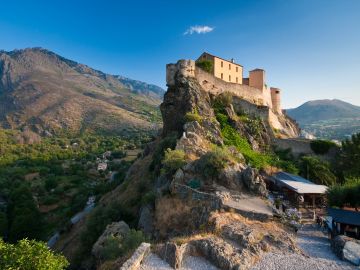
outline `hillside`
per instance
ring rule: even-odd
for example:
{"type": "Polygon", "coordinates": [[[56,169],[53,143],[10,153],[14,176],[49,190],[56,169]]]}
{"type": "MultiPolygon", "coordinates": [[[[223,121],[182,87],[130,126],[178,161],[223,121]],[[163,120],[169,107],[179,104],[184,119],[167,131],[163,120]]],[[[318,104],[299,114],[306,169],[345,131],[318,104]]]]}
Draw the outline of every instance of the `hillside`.
{"type": "Polygon", "coordinates": [[[42,135],[58,133],[63,131],[72,133],[91,132],[129,135],[133,132],[142,130],[146,131],[154,129],[154,123],[159,123],[161,119],[158,107],[161,101],[164,91],[159,87],[119,76],[110,75],[93,69],[85,65],[69,60],[50,51],[40,48],[21,49],[8,52],[0,51],[0,127],[15,129],[30,129],[42,135]]]}
{"type": "Polygon", "coordinates": [[[287,110],[287,114],[296,120],[304,130],[313,134],[318,137],[333,139],[342,139],[352,134],[360,131],[360,107],[351,104],[337,99],[331,100],[319,100],[309,101],[296,108],[287,110]]]}

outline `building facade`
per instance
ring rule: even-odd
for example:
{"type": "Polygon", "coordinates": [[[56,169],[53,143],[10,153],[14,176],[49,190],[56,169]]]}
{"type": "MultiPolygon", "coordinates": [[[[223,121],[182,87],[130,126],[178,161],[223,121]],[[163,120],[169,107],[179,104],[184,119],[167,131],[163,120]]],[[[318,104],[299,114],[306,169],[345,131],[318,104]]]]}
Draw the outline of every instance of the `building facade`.
{"type": "Polygon", "coordinates": [[[206,52],[204,52],[196,61],[196,62],[205,61],[209,61],[213,62],[212,75],[227,82],[241,84],[243,83],[243,68],[240,64],[235,63],[233,59],[229,61],[219,57],[210,54],[206,52]]]}

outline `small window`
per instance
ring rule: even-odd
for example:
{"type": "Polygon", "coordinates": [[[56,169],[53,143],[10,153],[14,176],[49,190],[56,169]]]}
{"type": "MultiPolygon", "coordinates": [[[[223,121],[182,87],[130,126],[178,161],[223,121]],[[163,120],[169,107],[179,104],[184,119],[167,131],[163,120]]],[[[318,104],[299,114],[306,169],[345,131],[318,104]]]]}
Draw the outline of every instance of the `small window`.
{"type": "Polygon", "coordinates": [[[221,61],[221,67],[223,67],[223,61],[221,61]]]}
{"type": "Polygon", "coordinates": [[[238,72],[238,67],[236,67],[236,72],[238,72]]]}
{"type": "Polygon", "coordinates": [[[223,79],[223,73],[221,73],[221,79],[223,79]]]}
{"type": "Polygon", "coordinates": [[[229,64],[229,70],[231,70],[231,64],[229,64]]]}
{"type": "Polygon", "coordinates": [[[281,91],[276,91],[276,94],[279,94],[280,92],[281,91]]]}
{"type": "Polygon", "coordinates": [[[236,83],[238,83],[238,77],[236,77],[236,83]]]}
{"type": "Polygon", "coordinates": [[[229,80],[231,83],[231,75],[229,75],[229,80]]]}

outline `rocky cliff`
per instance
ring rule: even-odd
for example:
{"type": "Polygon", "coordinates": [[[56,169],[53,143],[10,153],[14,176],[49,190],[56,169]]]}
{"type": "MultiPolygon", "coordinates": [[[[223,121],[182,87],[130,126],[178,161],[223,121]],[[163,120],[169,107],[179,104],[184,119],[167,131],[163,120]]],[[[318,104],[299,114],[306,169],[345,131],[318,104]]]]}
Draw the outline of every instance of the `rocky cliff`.
{"type": "MultiPolygon", "coordinates": [[[[164,125],[156,140],[146,146],[142,155],[131,167],[124,182],[100,200],[98,207],[109,208],[119,205],[136,216],[137,227],[157,243],[152,250],[165,261],[175,268],[180,268],[185,258],[191,256],[201,256],[220,269],[249,269],[265,252],[298,253],[290,227],[274,221],[272,208],[267,199],[267,191],[265,182],[268,176],[267,168],[276,166],[271,159],[271,143],[276,134],[268,122],[254,115],[247,114],[242,111],[241,102],[230,94],[213,95],[205,91],[195,79],[178,74],[173,85],[169,87],[160,106],[164,125]]],[[[113,264],[114,269],[125,259],[120,257],[113,264]]],[[[124,216],[120,214],[116,219],[113,215],[111,221],[120,221],[124,216]]],[[[96,243],[104,241],[105,232],[96,243]]],[[[74,247],[70,239],[66,245],[74,247]]],[[[103,261],[96,261],[101,265],[103,261]]]]}

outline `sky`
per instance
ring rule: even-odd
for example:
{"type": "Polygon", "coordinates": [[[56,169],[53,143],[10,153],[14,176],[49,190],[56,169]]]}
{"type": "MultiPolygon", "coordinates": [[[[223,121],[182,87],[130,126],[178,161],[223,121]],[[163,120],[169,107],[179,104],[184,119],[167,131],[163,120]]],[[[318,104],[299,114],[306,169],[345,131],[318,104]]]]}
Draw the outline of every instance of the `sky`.
{"type": "Polygon", "coordinates": [[[220,1],[210,0],[142,0],[112,1],[108,0],[96,1],[55,0],[51,1],[4,1],[0,1],[0,48],[7,51],[31,47],[43,47],[71,59],[107,73],[121,75],[155,84],[165,88],[165,65],[181,59],[195,59],[204,51],[227,59],[234,58],[236,62],[244,66],[246,77],[250,69],[261,68],[266,70],[267,84],[282,89],[282,102],[284,108],[296,107],[309,100],[337,98],[360,106],[360,0],[224,0],[220,1]]]}

